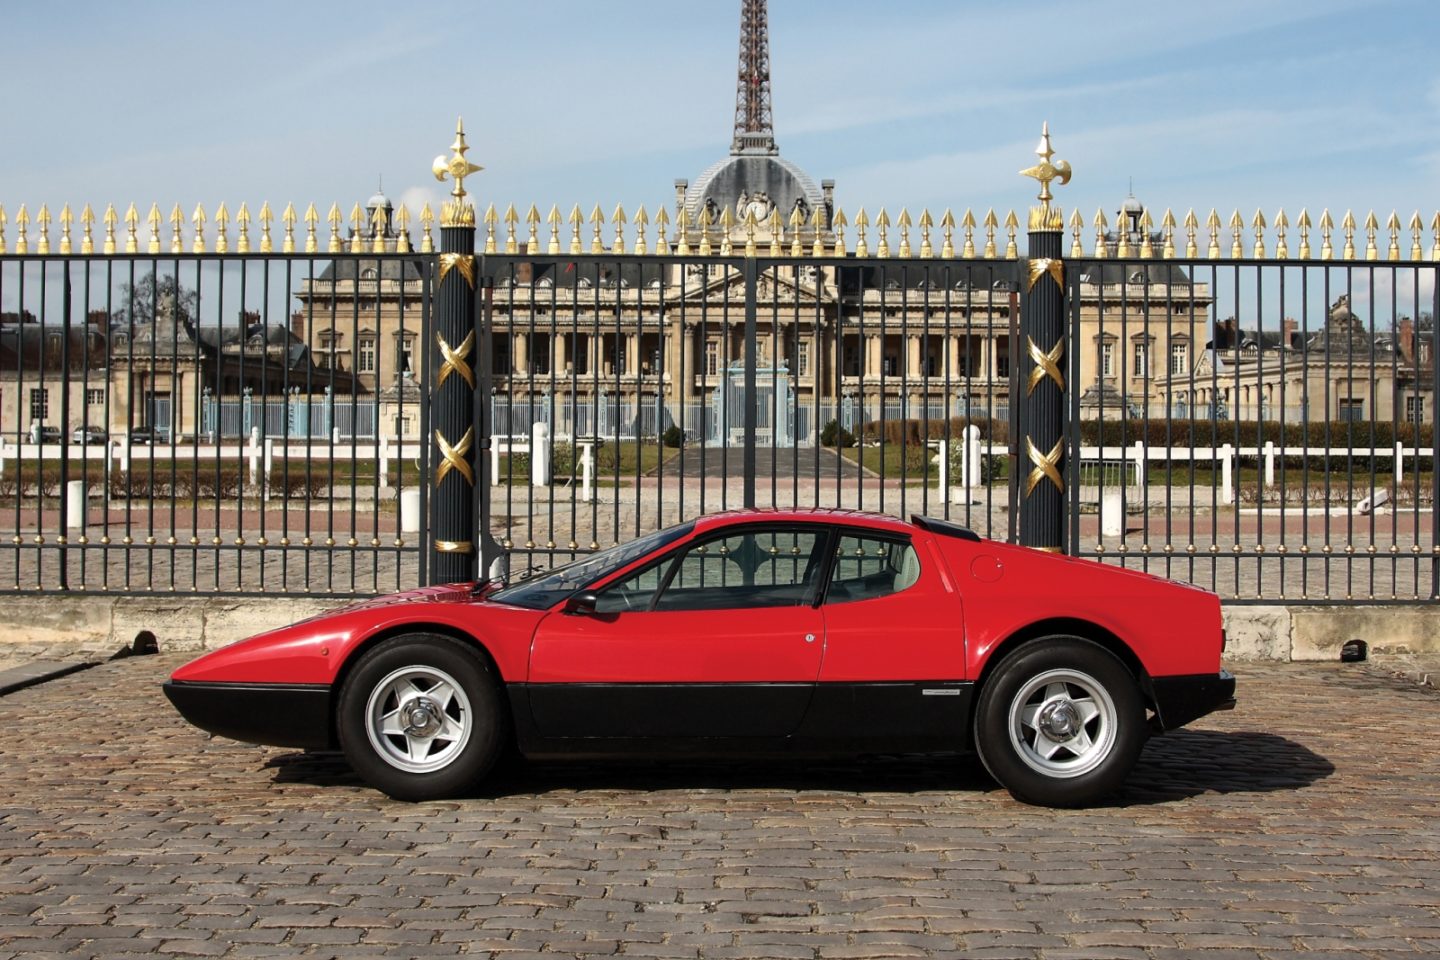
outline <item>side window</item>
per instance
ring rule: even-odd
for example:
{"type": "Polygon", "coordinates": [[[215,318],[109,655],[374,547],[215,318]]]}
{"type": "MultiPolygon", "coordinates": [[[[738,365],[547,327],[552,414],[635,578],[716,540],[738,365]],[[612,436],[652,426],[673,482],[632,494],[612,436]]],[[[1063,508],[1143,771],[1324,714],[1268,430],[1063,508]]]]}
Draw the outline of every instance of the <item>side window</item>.
{"type": "Polygon", "coordinates": [[[832,604],[871,599],[900,592],[912,586],[919,579],[920,565],[918,556],[911,542],[855,535],[840,536],[836,549],[835,566],[825,602],[832,604]]]}
{"type": "Polygon", "coordinates": [[[799,605],[809,600],[822,559],[817,554],[824,539],[822,531],[750,529],[745,532],[696,544],[688,549],[654,609],[666,611],[720,609],[799,605]]]}
{"type": "Polygon", "coordinates": [[[635,573],[628,577],[607,587],[598,595],[595,610],[601,613],[613,613],[648,610],[671,564],[674,555],[635,573]]]}

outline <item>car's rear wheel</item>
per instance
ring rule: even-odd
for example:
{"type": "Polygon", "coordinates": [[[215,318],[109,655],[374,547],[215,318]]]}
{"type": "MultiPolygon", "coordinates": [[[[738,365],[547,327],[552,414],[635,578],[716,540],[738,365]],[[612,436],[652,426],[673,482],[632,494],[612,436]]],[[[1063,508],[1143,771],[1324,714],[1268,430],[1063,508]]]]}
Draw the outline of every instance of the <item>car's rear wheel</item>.
{"type": "Polygon", "coordinates": [[[365,653],[346,680],[339,697],[337,724],[340,743],[349,763],[363,779],[395,799],[415,801],[454,797],[473,789],[492,767],[503,746],[507,730],[497,681],[485,661],[466,645],[450,637],[428,634],[412,634],[389,639],[365,653]]]}
{"type": "Polygon", "coordinates": [[[976,740],[978,753],[989,772],[1020,801],[1050,806],[1079,806],[1098,800],[1118,790],[1135,765],[1146,738],[1144,705],[1134,675],[1113,654],[1092,642],[1073,637],[1049,637],[1028,643],[1005,657],[985,683],[977,703],[976,740]]]}

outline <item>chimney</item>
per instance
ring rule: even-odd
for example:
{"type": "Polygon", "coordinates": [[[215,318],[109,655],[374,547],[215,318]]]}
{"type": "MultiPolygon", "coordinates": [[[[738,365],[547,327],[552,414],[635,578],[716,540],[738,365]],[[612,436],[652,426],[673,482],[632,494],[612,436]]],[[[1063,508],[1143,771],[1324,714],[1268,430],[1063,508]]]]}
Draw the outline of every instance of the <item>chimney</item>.
{"type": "Polygon", "coordinates": [[[677,216],[677,220],[680,212],[684,207],[684,198],[688,188],[688,180],[684,179],[676,179],[674,183],[676,194],[676,202],[675,209],[677,216]]]}
{"type": "Polygon", "coordinates": [[[1398,340],[1397,347],[1405,364],[1414,367],[1416,358],[1415,326],[1413,320],[1409,317],[1401,317],[1398,324],[1398,340]]]}
{"type": "Polygon", "coordinates": [[[1284,317],[1282,325],[1283,333],[1283,345],[1286,347],[1297,347],[1296,337],[1297,337],[1298,322],[1292,317],[1284,317]]]}

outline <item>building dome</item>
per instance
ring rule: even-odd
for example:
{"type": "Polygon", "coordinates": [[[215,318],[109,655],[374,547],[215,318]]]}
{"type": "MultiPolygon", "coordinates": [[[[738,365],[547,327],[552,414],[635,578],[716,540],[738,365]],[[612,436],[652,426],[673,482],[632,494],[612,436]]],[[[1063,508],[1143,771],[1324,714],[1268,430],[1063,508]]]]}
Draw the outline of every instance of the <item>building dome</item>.
{"type": "Polygon", "coordinates": [[[799,203],[807,225],[815,210],[824,208],[825,196],[812,179],[795,164],[777,155],[734,154],[709,167],[686,190],[683,203],[696,224],[707,205],[713,204],[712,217],[717,221],[727,207],[738,222],[743,222],[747,210],[753,210],[761,223],[769,217],[772,210],[779,210],[782,222],[788,225],[791,213],[799,203]]]}

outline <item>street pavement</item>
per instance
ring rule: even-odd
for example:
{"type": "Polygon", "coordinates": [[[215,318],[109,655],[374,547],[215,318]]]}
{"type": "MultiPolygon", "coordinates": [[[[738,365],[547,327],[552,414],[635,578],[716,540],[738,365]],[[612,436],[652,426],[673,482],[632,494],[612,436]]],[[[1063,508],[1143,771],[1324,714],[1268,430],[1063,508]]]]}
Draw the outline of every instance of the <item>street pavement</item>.
{"type": "Polygon", "coordinates": [[[1440,955],[1440,770],[1429,742],[1440,713],[1436,691],[1362,664],[1238,665],[1240,707],[1150,742],[1127,789],[1110,806],[1058,812],[1017,804],[971,760],[891,758],[858,763],[520,765],[465,801],[409,805],[391,801],[358,783],[339,758],[213,740],[183,723],[163,699],[158,682],[184,658],[165,655],[113,661],[0,698],[0,959],[153,955],[249,957],[601,956],[699,958],[1036,957],[1045,958],[1348,958],[1440,955]]]}

